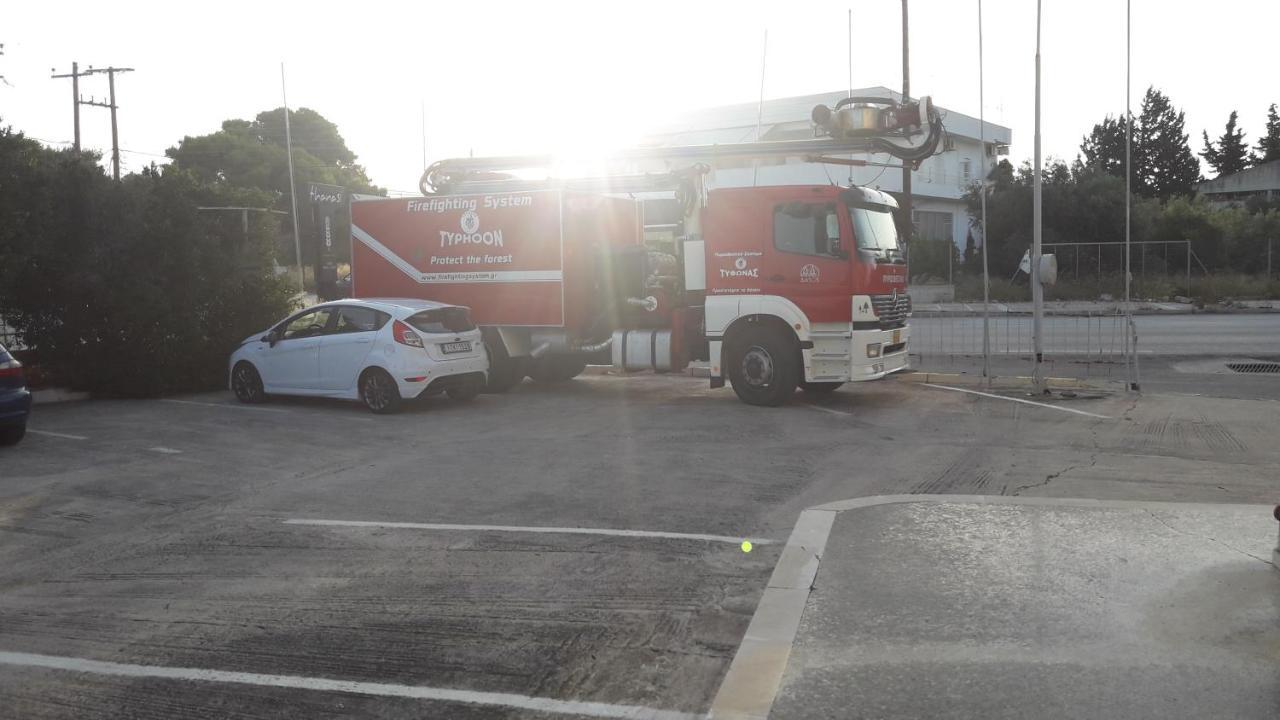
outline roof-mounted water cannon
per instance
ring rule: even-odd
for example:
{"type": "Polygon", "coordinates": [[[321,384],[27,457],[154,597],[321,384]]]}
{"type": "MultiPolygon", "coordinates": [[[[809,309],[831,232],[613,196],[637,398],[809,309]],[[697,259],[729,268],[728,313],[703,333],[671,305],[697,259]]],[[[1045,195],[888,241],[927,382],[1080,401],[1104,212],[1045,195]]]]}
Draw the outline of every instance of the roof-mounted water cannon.
{"type": "Polygon", "coordinates": [[[945,134],[940,115],[927,96],[915,101],[896,102],[890,98],[854,96],[840,99],[833,108],[817,104],[810,115],[819,133],[838,141],[865,140],[873,152],[885,152],[917,166],[936,152],[945,134]]]}

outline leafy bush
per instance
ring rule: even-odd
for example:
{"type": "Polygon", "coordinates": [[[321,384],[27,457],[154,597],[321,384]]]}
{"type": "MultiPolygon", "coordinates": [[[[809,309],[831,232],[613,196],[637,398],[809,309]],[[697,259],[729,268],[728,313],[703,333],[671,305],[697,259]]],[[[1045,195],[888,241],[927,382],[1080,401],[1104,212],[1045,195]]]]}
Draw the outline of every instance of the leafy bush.
{"type": "Polygon", "coordinates": [[[8,129],[0,129],[0,272],[0,309],[44,369],[63,383],[104,395],[139,396],[216,387],[225,383],[225,359],[244,337],[271,324],[289,309],[291,290],[271,273],[271,249],[279,228],[269,214],[254,213],[246,234],[239,214],[199,212],[198,206],[264,206],[271,201],[264,193],[203,183],[185,171],[154,168],[113,183],[102,173],[93,155],[51,150],[8,129]]]}

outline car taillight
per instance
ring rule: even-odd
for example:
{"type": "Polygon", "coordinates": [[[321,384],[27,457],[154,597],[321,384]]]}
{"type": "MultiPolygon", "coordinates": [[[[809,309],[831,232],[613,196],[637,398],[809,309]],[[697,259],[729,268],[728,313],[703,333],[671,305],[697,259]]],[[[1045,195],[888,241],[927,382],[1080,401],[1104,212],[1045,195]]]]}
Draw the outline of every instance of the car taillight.
{"type": "Polygon", "coordinates": [[[393,326],[393,334],[395,341],[401,344],[414,347],[423,348],[424,344],[420,336],[414,332],[412,328],[400,320],[395,320],[393,326]]]}
{"type": "Polygon", "coordinates": [[[24,380],[24,373],[21,363],[15,360],[0,361],[0,379],[9,380],[16,380],[21,384],[24,380]]]}

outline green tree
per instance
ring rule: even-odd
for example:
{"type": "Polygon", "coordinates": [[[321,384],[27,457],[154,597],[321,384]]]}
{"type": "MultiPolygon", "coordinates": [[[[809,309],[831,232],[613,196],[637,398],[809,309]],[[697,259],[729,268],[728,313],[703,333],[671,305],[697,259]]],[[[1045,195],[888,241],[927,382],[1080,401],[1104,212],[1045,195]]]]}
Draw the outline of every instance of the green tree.
{"type": "Polygon", "coordinates": [[[1254,164],[1280,160],[1280,115],[1277,111],[1277,105],[1273,102],[1269,108],[1264,134],[1258,141],[1253,158],[1254,164]]]}
{"type": "Polygon", "coordinates": [[[1095,125],[1089,135],[1083,137],[1080,149],[1085,167],[1123,178],[1125,162],[1125,138],[1127,123],[1124,117],[1117,118],[1107,115],[1101,123],[1095,125]]]}
{"type": "Polygon", "coordinates": [[[146,395],[224,385],[226,357],[246,335],[266,327],[289,309],[291,290],[271,272],[270,251],[280,227],[270,215],[256,214],[246,232],[238,216],[198,211],[198,207],[212,205],[261,205],[271,200],[265,192],[205,182],[181,168],[152,168],[114,182],[107,178],[92,155],[52,150],[7,129],[0,131],[0,225],[0,306],[39,366],[71,386],[109,395],[146,395]]]}
{"type": "MultiPolygon", "coordinates": [[[[1200,178],[1199,164],[1188,143],[1184,114],[1173,106],[1168,97],[1154,88],[1147,88],[1139,116],[1134,120],[1131,145],[1132,189],[1139,196],[1161,198],[1191,194],[1200,178]]],[[[1126,121],[1109,115],[1083,138],[1080,150],[1084,160],[1077,164],[1076,174],[1093,169],[1124,179],[1126,121]]]]}
{"type": "Polygon", "coordinates": [[[1244,140],[1244,132],[1237,127],[1238,114],[1234,109],[1230,114],[1223,134],[1216,143],[1212,142],[1206,132],[1202,131],[1203,140],[1205,148],[1200,154],[1219,176],[1234,174],[1248,167],[1250,159],[1247,144],[1244,140]]]}
{"type": "Polygon", "coordinates": [[[1149,87],[1143,99],[1141,112],[1134,125],[1134,150],[1135,192],[1145,197],[1166,198],[1191,195],[1200,177],[1199,165],[1188,143],[1184,113],[1174,107],[1168,97],[1153,87],[1149,87]]]}
{"type": "MultiPolygon", "coordinates": [[[[176,168],[191,172],[201,181],[262,190],[269,193],[267,204],[275,209],[289,210],[289,180],[283,107],[259,113],[254,120],[232,119],[223,122],[220,131],[200,136],[188,136],[166,151],[176,168]]],[[[289,112],[300,228],[304,240],[315,237],[307,196],[309,182],[344,186],[349,192],[380,195],[386,192],[373,184],[334,124],[314,110],[302,108],[289,112]]],[[[304,262],[313,259],[313,242],[304,242],[304,262]]],[[[349,249],[345,243],[337,243],[339,255],[343,260],[349,249]]],[[[284,253],[286,260],[292,261],[292,246],[284,253]]]]}

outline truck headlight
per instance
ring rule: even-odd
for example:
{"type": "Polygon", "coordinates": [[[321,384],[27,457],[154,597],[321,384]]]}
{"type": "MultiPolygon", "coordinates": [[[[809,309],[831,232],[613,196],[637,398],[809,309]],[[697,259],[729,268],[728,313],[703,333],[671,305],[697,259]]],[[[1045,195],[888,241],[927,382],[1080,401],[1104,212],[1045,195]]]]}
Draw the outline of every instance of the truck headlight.
{"type": "Polygon", "coordinates": [[[868,358],[875,358],[881,355],[881,343],[871,343],[866,345],[866,354],[868,358]]]}

